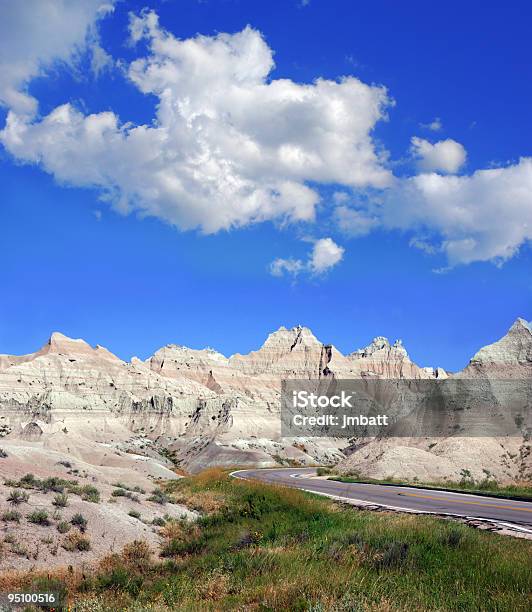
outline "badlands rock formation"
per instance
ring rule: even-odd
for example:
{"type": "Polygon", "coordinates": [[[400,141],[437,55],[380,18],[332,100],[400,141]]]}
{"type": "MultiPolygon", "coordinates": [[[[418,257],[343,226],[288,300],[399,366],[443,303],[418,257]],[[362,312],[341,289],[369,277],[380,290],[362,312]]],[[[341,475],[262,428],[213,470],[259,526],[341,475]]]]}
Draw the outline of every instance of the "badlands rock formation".
{"type": "Polygon", "coordinates": [[[505,336],[496,342],[480,349],[471,360],[467,367],[455,376],[468,378],[477,377],[517,379],[530,379],[532,364],[532,324],[527,322],[523,319],[518,318],[505,336]]]}
{"type": "MultiPolygon", "coordinates": [[[[208,465],[274,465],[280,461],[304,464],[340,462],[341,469],[376,476],[415,476],[431,479],[458,476],[461,469],[481,472],[484,468],[503,480],[520,478],[528,470],[523,439],[511,442],[485,438],[473,454],[470,442],[453,438],[426,440],[351,441],[314,438],[284,439],[280,436],[279,401],[282,379],[356,378],[431,379],[448,377],[443,369],[421,368],[412,362],[402,344],[378,337],[367,347],[344,356],[334,346],[323,344],[305,327],[282,328],[270,335],[259,351],[227,357],[211,349],[197,350],[168,344],[144,362],[136,358],[126,363],[104,348],[54,333],[46,345],[35,353],[23,356],[0,355],[0,434],[7,454],[18,459],[23,474],[28,460],[51,470],[60,457],[79,463],[101,481],[110,482],[120,479],[124,472],[134,471],[139,482],[171,475],[172,461],[192,472],[208,465]]],[[[509,374],[510,378],[530,378],[532,365],[532,333],[528,324],[519,319],[504,339],[478,352],[464,371],[454,376],[488,378],[509,374]]]]}
{"type": "MultiPolygon", "coordinates": [[[[494,478],[501,482],[532,481],[531,430],[523,426],[520,436],[502,437],[462,437],[455,435],[446,437],[375,440],[367,444],[361,441],[360,446],[354,446],[354,452],[339,463],[338,470],[345,473],[351,472],[379,479],[385,478],[416,479],[423,481],[460,480],[469,473],[473,479],[494,478]]],[[[480,382],[483,390],[493,398],[502,411],[500,419],[504,418],[504,407],[509,404],[508,391],[515,384],[528,393],[530,407],[530,383],[532,379],[532,326],[523,319],[517,319],[505,336],[496,342],[480,349],[462,371],[451,375],[454,380],[473,379],[480,382]]],[[[530,412],[526,421],[530,424],[530,412]]]]}

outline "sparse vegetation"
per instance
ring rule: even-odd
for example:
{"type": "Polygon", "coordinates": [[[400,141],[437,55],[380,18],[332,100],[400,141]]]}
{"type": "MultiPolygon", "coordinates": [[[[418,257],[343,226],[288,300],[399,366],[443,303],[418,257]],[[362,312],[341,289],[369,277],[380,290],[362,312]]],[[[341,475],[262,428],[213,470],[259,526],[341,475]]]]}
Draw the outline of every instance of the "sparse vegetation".
{"type": "Polygon", "coordinates": [[[48,514],[45,510],[41,509],[33,512],[27,515],[27,520],[32,523],[43,526],[49,526],[50,522],[48,514]]]}
{"type": "Polygon", "coordinates": [[[165,519],[162,517],[156,517],[152,520],[152,524],[155,526],[164,526],[166,523],[165,519]]]}
{"type": "Polygon", "coordinates": [[[60,494],[64,492],[80,496],[84,501],[88,501],[96,503],[100,502],[100,491],[94,486],[89,484],[81,485],[75,480],[68,480],[57,477],[51,477],[41,480],[30,473],[22,477],[19,481],[7,480],[5,484],[15,488],[32,489],[37,490],[43,493],[47,493],[52,491],[60,494]]]}
{"type": "Polygon", "coordinates": [[[28,549],[23,545],[15,540],[11,545],[11,549],[10,549],[12,553],[23,557],[30,558],[30,555],[28,549]]]}
{"type": "Polygon", "coordinates": [[[122,488],[119,488],[112,491],[111,495],[115,497],[126,497],[128,492],[127,490],[122,488]]]}
{"type": "Polygon", "coordinates": [[[84,501],[88,501],[94,503],[100,503],[100,492],[95,486],[87,484],[80,487],[78,495],[79,494],[84,501]]]}
{"type": "Polygon", "coordinates": [[[80,513],[75,513],[72,517],[70,521],[71,525],[72,525],[78,528],[82,533],[85,532],[88,524],[88,520],[80,513]]]}
{"type": "Polygon", "coordinates": [[[138,486],[130,486],[125,484],[121,482],[117,482],[112,485],[112,486],[129,491],[136,493],[143,494],[145,494],[145,490],[142,488],[138,486]]]}
{"type": "Polygon", "coordinates": [[[118,488],[118,489],[113,490],[111,494],[114,497],[125,497],[133,501],[138,502],[140,501],[137,495],[133,494],[130,490],[127,490],[122,488],[118,488]]]}
{"type": "MultiPolygon", "coordinates": [[[[342,507],[331,501],[298,491],[231,479],[221,470],[210,470],[199,475],[170,482],[162,488],[172,500],[185,499],[204,509],[198,522],[168,519],[160,530],[163,542],[159,555],[153,555],[147,544],[139,541],[128,544],[120,554],[108,555],[92,573],[85,571],[65,576],[76,610],[149,610],[155,601],[157,610],[225,610],[240,609],[327,611],[366,610],[443,610],[474,612],[481,610],[529,611],[531,602],[532,578],[530,571],[531,542],[503,537],[432,517],[370,512],[342,507]]],[[[76,544],[83,535],[73,529],[61,544],[67,550],[78,551],[91,544],[76,544]]],[[[35,575],[27,575],[28,586],[36,580],[35,575]]]]}
{"type": "Polygon", "coordinates": [[[151,563],[152,556],[152,552],[149,546],[145,541],[136,540],[125,545],[121,555],[124,562],[127,566],[141,571],[149,568],[151,563]]]}
{"type": "Polygon", "coordinates": [[[13,489],[8,495],[7,500],[10,504],[14,505],[18,505],[22,503],[28,502],[29,498],[29,493],[22,491],[18,491],[17,489],[13,489]]]}
{"type": "Polygon", "coordinates": [[[3,513],[1,517],[3,521],[20,523],[21,515],[19,512],[12,510],[3,513]]]}
{"type": "Polygon", "coordinates": [[[64,481],[63,479],[56,477],[50,477],[43,480],[35,481],[36,487],[37,488],[44,493],[47,493],[51,491],[59,493],[62,493],[67,485],[68,481],[64,481]]]}
{"type": "Polygon", "coordinates": [[[86,537],[82,535],[78,532],[74,531],[69,533],[64,539],[62,543],[62,547],[66,550],[70,552],[77,551],[88,551],[91,547],[90,540],[86,537]]]}
{"type": "Polygon", "coordinates": [[[159,504],[164,505],[169,501],[169,497],[162,490],[157,488],[153,490],[151,495],[148,498],[149,501],[152,501],[159,504]]]}
{"type": "Polygon", "coordinates": [[[52,503],[54,506],[63,508],[68,506],[68,495],[65,493],[56,494],[53,500],[52,503]]]}

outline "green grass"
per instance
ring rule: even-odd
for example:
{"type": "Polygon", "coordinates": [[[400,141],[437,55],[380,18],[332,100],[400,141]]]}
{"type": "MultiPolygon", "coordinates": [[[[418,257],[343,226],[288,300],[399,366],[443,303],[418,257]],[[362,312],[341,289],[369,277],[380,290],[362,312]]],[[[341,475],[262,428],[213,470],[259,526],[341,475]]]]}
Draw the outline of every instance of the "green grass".
{"type": "Polygon", "coordinates": [[[87,572],[67,580],[74,611],[128,610],[284,610],[291,611],[392,610],[415,611],[438,610],[472,611],[485,610],[530,610],[532,605],[532,542],[475,530],[460,524],[432,517],[370,512],[341,507],[331,501],[299,491],[232,479],[218,469],[169,483],[163,488],[170,498],[194,500],[198,507],[208,508],[196,524],[169,520],[160,530],[163,542],[160,549],[152,555],[144,542],[129,544],[123,553],[110,556],[91,574],[87,572]]]}
{"type": "Polygon", "coordinates": [[[515,485],[501,486],[495,480],[485,479],[480,481],[466,480],[462,480],[457,482],[451,481],[446,481],[442,483],[425,483],[397,480],[392,478],[381,480],[372,479],[355,476],[330,476],[328,480],[333,480],[341,482],[352,483],[385,484],[430,489],[472,493],[480,495],[497,497],[507,499],[528,500],[532,500],[532,486],[528,485],[515,485]]]}

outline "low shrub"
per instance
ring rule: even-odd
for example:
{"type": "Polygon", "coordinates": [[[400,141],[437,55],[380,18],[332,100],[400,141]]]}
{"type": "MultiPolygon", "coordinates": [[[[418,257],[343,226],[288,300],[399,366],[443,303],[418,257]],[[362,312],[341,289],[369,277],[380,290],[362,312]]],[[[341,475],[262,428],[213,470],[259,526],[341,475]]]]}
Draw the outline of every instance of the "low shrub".
{"type": "Polygon", "coordinates": [[[7,511],[3,513],[2,517],[1,517],[3,521],[14,522],[19,523],[21,518],[21,514],[17,511],[11,510],[12,511],[7,511]]]}
{"type": "Polygon", "coordinates": [[[94,503],[99,503],[101,498],[99,490],[95,486],[91,485],[85,485],[81,487],[80,492],[81,496],[84,501],[88,501],[94,503]]]}
{"type": "Polygon", "coordinates": [[[53,498],[52,504],[57,507],[67,507],[68,505],[68,495],[65,493],[62,493],[55,495],[54,500],[53,498]]]}
{"type": "Polygon", "coordinates": [[[97,582],[99,589],[103,591],[116,590],[128,593],[131,597],[136,598],[139,594],[142,588],[144,582],[142,577],[132,575],[130,569],[120,564],[121,560],[117,555],[118,559],[116,560],[115,565],[110,571],[103,573],[98,576],[97,582]]]}
{"type": "Polygon", "coordinates": [[[132,487],[121,482],[117,482],[112,485],[113,486],[123,490],[130,491],[136,493],[145,494],[145,490],[142,488],[138,486],[134,486],[132,487]]]}
{"type": "Polygon", "coordinates": [[[90,550],[91,548],[90,540],[86,537],[77,532],[70,532],[64,539],[62,543],[62,547],[66,550],[70,552],[79,551],[81,552],[90,550]]]}
{"type": "Polygon", "coordinates": [[[383,549],[383,550],[376,554],[373,559],[373,565],[379,569],[386,569],[396,567],[404,563],[408,556],[409,546],[407,543],[394,541],[387,544],[383,549]]]}
{"type": "Polygon", "coordinates": [[[141,516],[140,512],[134,510],[130,510],[128,513],[128,515],[132,517],[140,520],[141,516]]]}
{"type": "Polygon", "coordinates": [[[452,529],[446,533],[443,538],[443,544],[451,548],[455,548],[459,547],[462,541],[463,537],[463,533],[456,529],[452,529]]]}
{"type": "Polygon", "coordinates": [[[70,521],[71,525],[72,525],[78,528],[82,533],[85,532],[88,524],[88,520],[80,513],[75,513],[72,517],[70,521]]]}
{"type": "Polygon", "coordinates": [[[27,518],[29,522],[43,526],[49,526],[50,522],[47,511],[40,509],[42,510],[37,510],[27,515],[27,518]]]}
{"type": "Polygon", "coordinates": [[[195,552],[201,548],[201,534],[197,525],[189,523],[183,520],[179,521],[173,520],[169,520],[160,531],[160,535],[165,539],[165,543],[161,549],[160,555],[163,557],[173,557],[181,554],[185,554],[195,552]]]}
{"type": "Polygon", "coordinates": [[[149,546],[145,541],[140,540],[136,540],[125,545],[122,550],[121,555],[124,562],[127,566],[131,567],[137,571],[142,571],[149,568],[151,564],[152,552],[149,546]]]}
{"type": "Polygon", "coordinates": [[[21,491],[14,489],[8,494],[7,500],[10,504],[14,505],[18,505],[22,503],[28,502],[29,498],[29,494],[25,491],[21,491]]]}
{"type": "Polygon", "coordinates": [[[60,521],[57,525],[57,530],[62,534],[66,533],[71,529],[71,525],[68,522],[64,521],[60,521]]]}
{"type": "Polygon", "coordinates": [[[168,495],[164,493],[161,489],[154,489],[151,494],[148,498],[149,501],[152,501],[159,504],[164,505],[169,501],[169,499],[168,495]]]}
{"type": "Polygon", "coordinates": [[[57,477],[50,477],[38,482],[37,486],[43,493],[47,493],[51,491],[58,493],[63,493],[64,490],[67,483],[65,480],[57,477]]]}
{"type": "Polygon", "coordinates": [[[35,486],[38,481],[34,475],[30,473],[29,473],[25,475],[20,479],[20,486],[25,487],[31,488],[35,486]]]}
{"type": "Polygon", "coordinates": [[[27,548],[23,545],[18,542],[14,541],[11,546],[11,551],[12,553],[22,557],[30,558],[30,554],[27,548]]]}
{"type": "Polygon", "coordinates": [[[40,480],[30,473],[25,475],[18,481],[9,480],[5,483],[16,488],[32,489],[36,489],[46,493],[52,491],[58,493],[62,493],[66,492],[72,494],[79,495],[83,500],[98,503],[100,500],[100,491],[94,486],[89,484],[80,486],[77,480],[68,480],[61,478],[55,476],[40,480]]]}
{"type": "Polygon", "coordinates": [[[133,501],[138,502],[140,501],[138,496],[134,494],[129,490],[123,489],[124,488],[121,488],[113,490],[112,495],[114,497],[125,497],[132,500],[133,501]]]}

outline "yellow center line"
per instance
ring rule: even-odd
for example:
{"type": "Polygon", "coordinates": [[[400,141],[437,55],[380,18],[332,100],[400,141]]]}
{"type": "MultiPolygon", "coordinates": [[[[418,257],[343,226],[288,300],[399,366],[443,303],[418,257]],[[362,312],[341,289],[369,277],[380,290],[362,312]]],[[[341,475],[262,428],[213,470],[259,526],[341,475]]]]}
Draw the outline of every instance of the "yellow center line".
{"type": "Polygon", "coordinates": [[[532,512],[532,508],[528,508],[511,506],[502,505],[498,504],[481,502],[473,501],[457,500],[448,498],[441,498],[432,496],[410,493],[400,493],[400,495],[404,495],[409,496],[446,502],[461,504],[477,505],[487,507],[491,507],[501,509],[514,510],[526,512],[532,512]]]}

